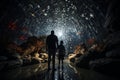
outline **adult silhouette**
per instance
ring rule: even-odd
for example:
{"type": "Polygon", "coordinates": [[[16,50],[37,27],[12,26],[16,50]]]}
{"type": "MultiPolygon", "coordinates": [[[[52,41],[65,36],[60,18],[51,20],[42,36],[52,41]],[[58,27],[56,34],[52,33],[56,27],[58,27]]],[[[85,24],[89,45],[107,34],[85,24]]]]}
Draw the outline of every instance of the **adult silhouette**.
{"type": "Polygon", "coordinates": [[[62,61],[62,69],[63,67],[63,62],[65,55],[65,48],[63,44],[63,41],[60,41],[60,45],[58,47],[58,53],[59,65],[58,67],[59,69],[62,61]]]}
{"type": "Polygon", "coordinates": [[[55,67],[55,55],[57,50],[58,44],[58,39],[56,35],[55,35],[53,30],[52,30],[50,35],[47,37],[46,42],[46,49],[48,52],[48,70],[50,70],[50,65],[52,59],[52,68],[54,71],[55,67]]]}

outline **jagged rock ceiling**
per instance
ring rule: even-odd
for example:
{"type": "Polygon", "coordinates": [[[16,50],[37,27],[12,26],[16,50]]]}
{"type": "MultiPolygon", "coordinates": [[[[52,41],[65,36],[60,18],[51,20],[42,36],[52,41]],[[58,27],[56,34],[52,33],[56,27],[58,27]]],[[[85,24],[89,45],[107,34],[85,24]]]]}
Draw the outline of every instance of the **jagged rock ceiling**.
{"type": "Polygon", "coordinates": [[[24,41],[30,36],[37,36],[37,37],[50,34],[50,30],[54,30],[56,35],[58,36],[59,40],[64,40],[65,44],[72,47],[73,45],[77,45],[79,43],[85,42],[89,39],[93,38],[97,40],[101,40],[106,30],[103,26],[103,25],[105,21],[106,6],[104,5],[103,4],[103,0],[99,1],[93,0],[13,0],[15,1],[9,0],[4,0],[1,4],[1,12],[2,12],[0,17],[1,29],[0,31],[2,35],[3,35],[18,43],[20,43],[24,41]]]}

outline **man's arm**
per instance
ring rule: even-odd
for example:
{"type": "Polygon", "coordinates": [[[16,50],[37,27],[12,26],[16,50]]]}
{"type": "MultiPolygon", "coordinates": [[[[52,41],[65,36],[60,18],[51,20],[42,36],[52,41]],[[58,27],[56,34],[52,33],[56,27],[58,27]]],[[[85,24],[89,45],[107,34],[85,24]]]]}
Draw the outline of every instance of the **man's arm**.
{"type": "Polygon", "coordinates": [[[46,43],[46,51],[48,51],[48,38],[47,36],[46,43]]]}
{"type": "Polygon", "coordinates": [[[58,39],[56,35],[56,39],[57,49],[58,47],[58,39]]]}

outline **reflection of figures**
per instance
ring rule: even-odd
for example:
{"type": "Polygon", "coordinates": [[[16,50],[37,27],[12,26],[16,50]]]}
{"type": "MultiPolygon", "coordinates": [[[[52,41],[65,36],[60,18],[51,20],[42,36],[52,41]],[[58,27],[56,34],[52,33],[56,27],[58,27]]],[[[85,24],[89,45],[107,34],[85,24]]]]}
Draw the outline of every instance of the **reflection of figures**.
{"type": "Polygon", "coordinates": [[[63,72],[64,74],[63,70],[63,68],[61,72],[59,68],[58,70],[58,80],[64,80],[63,72]]]}
{"type": "Polygon", "coordinates": [[[52,59],[52,69],[55,69],[55,54],[56,54],[56,51],[58,46],[58,39],[56,35],[54,35],[54,31],[51,31],[51,35],[48,36],[46,40],[46,50],[48,51],[48,70],[50,70],[50,62],[51,62],[51,59],[52,59]],[[52,58],[51,58],[52,57],[52,58]]]}
{"type": "Polygon", "coordinates": [[[58,54],[59,64],[58,68],[60,68],[60,64],[62,61],[62,69],[63,67],[63,62],[65,54],[65,48],[63,44],[63,41],[61,41],[59,46],[58,47],[58,54]]]}

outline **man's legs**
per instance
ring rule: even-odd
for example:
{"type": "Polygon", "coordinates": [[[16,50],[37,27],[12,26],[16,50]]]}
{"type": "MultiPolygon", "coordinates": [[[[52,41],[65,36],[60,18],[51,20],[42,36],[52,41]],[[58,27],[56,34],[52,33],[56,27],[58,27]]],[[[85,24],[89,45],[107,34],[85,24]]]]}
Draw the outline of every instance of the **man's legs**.
{"type": "Polygon", "coordinates": [[[63,68],[63,64],[64,66],[63,62],[63,58],[62,61],[62,70],[63,68]]]}
{"type": "Polygon", "coordinates": [[[53,54],[52,57],[52,67],[54,71],[55,68],[55,54],[53,54]]]}
{"type": "Polygon", "coordinates": [[[48,70],[50,70],[50,66],[51,58],[51,54],[49,52],[48,57],[48,70]]]}
{"type": "Polygon", "coordinates": [[[58,69],[60,69],[60,57],[57,59],[59,60],[58,69]]]}

